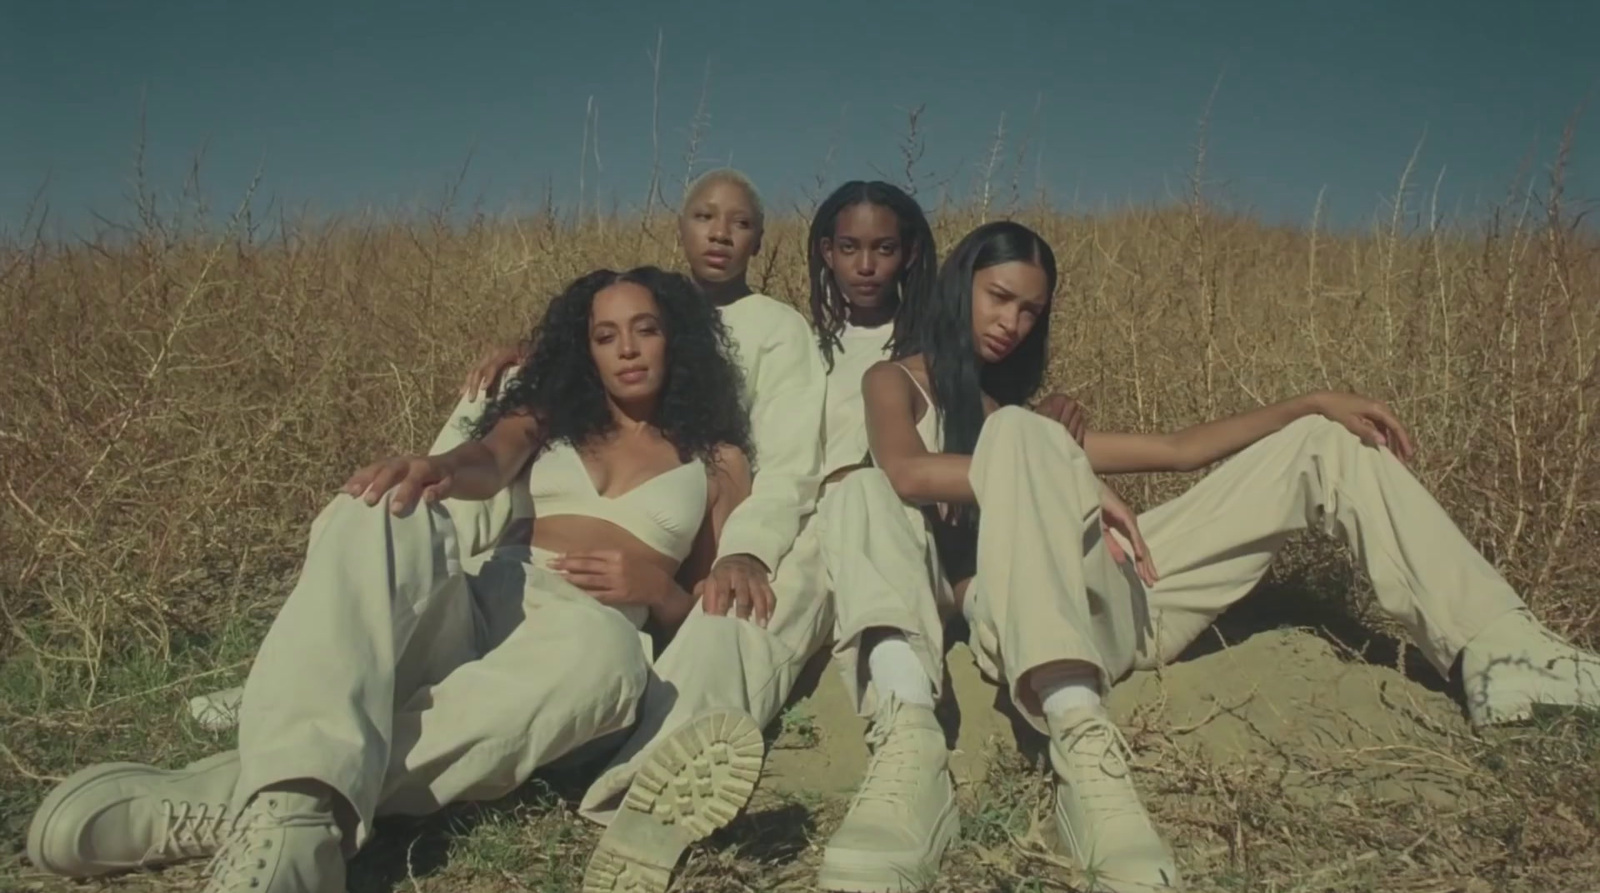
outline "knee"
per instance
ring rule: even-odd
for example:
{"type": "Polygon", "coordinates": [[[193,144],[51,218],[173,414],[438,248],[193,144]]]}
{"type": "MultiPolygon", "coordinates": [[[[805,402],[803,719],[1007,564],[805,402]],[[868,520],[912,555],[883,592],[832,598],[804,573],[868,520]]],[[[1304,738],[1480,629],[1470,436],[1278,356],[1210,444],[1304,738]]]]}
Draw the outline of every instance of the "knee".
{"type": "Polygon", "coordinates": [[[586,606],[576,613],[570,626],[572,638],[584,656],[580,676],[574,683],[617,694],[619,703],[631,703],[642,695],[646,685],[649,669],[639,631],[618,612],[608,608],[586,606]]]}
{"type": "Polygon", "coordinates": [[[1347,452],[1363,445],[1359,438],[1345,426],[1319,414],[1312,414],[1299,418],[1282,429],[1273,437],[1285,440],[1308,457],[1318,457],[1347,452]]]}
{"type": "Polygon", "coordinates": [[[1023,407],[1014,405],[1002,407],[986,418],[983,427],[984,432],[1007,433],[1034,430],[1039,422],[1046,421],[1043,417],[1023,407]]]}
{"type": "Polygon", "coordinates": [[[985,419],[980,434],[980,441],[1003,441],[1025,450],[1034,447],[1045,447],[1052,450],[1063,449],[1081,454],[1081,446],[1067,434],[1066,428],[1058,422],[1022,406],[1007,406],[999,409],[985,419]]]}
{"type": "Polygon", "coordinates": [[[364,498],[351,496],[341,491],[324,508],[313,522],[313,530],[378,524],[388,528],[403,528],[413,526],[431,527],[451,520],[448,511],[440,504],[429,504],[419,500],[409,511],[397,515],[390,510],[397,486],[382,493],[375,503],[369,505],[364,498]]]}

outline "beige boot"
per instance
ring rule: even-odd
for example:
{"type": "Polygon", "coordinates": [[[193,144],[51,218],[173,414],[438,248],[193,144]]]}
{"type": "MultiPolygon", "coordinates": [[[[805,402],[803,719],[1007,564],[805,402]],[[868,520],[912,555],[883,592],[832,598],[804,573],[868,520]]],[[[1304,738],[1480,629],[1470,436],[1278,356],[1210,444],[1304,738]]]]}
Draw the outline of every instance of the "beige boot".
{"type": "Polygon", "coordinates": [[[1532,717],[1535,704],[1600,709],[1600,658],[1561,640],[1524,610],[1516,610],[1495,621],[1465,647],[1462,658],[1462,678],[1472,725],[1479,727],[1524,721],[1532,717]]]}
{"type": "Polygon", "coordinates": [[[764,757],[764,744],[759,727],[749,715],[735,711],[704,713],[655,742],[587,865],[582,890],[586,893],[664,893],[683,852],[692,844],[727,824],[745,807],[760,778],[764,757]]]}
{"type": "Polygon", "coordinates": [[[888,694],[873,719],[867,738],[873,753],[865,777],[843,822],[827,843],[817,884],[824,890],[863,893],[926,890],[936,879],[944,852],[959,833],[959,820],[944,733],[930,707],[904,704],[888,694]]]}
{"type": "Polygon", "coordinates": [[[1057,776],[1055,813],[1060,836],[1091,881],[1090,890],[1114,893],[1148,893],[1180,889],[1180,879],[1173,856],[1152,823],[1133,784],[1127,760],[1128,747],[1119,730],[1110,721],[1101,706],[1073,711],[1051,721],[1050,757],[1057,776]]]}
{"type": "Polygon", "coordinates": [[[27,831],[27,855],[40,870],[63,876],[86,877],[155,866],[214,854],[233,816],[229,804],[240,771],[237,752],[228,751],[172,771],[134,763],[111,763],[87,767],[65,778],[41,803],[27,831]]]}
{"type": "Polygon", "coordinates": [[[342,836],[333,812],[334,793],[315,783],[303,787],[293,784],[261,790],[242,808],[229,834],[208,868],[204,893],[345,893],[346,865],[341,845],[342,836]]]}

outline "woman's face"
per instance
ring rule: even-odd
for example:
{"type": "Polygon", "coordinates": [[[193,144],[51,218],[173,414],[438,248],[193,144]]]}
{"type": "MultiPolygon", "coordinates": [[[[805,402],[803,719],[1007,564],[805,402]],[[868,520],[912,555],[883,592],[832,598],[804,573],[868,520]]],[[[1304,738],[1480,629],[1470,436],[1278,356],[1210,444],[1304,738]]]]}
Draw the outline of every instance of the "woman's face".
{"type": "Polygon", "coordinates": [[[667,371],[666,353],[667,345],[658,305],[651,291],[636,283],[619,282],[602,289],[596,294],[591,307],[589,334],[591,355],[604,388],[616,403],[633,403],[658,397],[664,388],[667,371]]]}
{"type": "Polygon", "coordinates": [[[1048,277],[1037,264],[1023,261],[1010,261],[978,270],[974,275],[972,287],[972,329],[975,346],[980,357],[985,363],[998,363],[1008,357],[1027,337],[1048,309],[1050,300],[1048,277]]]}
{"type": "Polygon", "coordinates": [[[862,202],[847,207],[840,211],[835,221],[833,237],[821,239],[821,255],[848,304],[863,309],[880,308],[896,294],[896,281],[907,259],[900,235],[900,222],[893,210],[879,205],[862,202]]]}
{"type": "Polygon", "coordinates": [[[680,242],[692,275],[699,282],[720,283],[737,281],[745,275],[750,261],[760,248],[760,233],[753,201],[747,191],[736,182],[715,180],[701,187],[686,203],[679,221],[680,242]]]}

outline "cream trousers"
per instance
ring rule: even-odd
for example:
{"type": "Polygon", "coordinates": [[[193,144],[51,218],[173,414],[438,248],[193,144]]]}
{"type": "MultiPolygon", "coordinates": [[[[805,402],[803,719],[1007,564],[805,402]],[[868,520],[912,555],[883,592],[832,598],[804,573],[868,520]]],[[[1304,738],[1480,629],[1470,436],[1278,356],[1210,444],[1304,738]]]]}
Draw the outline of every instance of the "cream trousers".
{"type": "MultiPolygon", "coordinates": [[[[708,709],[734,709],[746,712],[764,727],[778,716],[810,658],[825,645],[833,626],[830,576],[822,561],[818,512],[804,520],[793,548],[781,559],[770,580],[776,604],[767,628],[733,616],[706,615],[698,602],[654,664],[639,711],[639,723],[581,800],[580,815],[608,825],[654,740],[708,709]]],[[[824,490],[818,506],[826,506],[835,488],[824,490]]]]}
{"type": "Polygon", "coordinates": [[[240,776],[234,797],[238,804],[265,786],[296,779],[316,779],[338,791],[354,811],[351,850],[363,844],[378,813],[424,814],[456,800],[498,798],[517,788],[540,766],[633,722],[648,670],[639,632],[620,612],[599,603],[539,564],[544,555],[527,548],[501,548],[481,557],[472,573],[463,570],[455,523],[444,506],[420,506],[404,517],[341,494],[318,517],[298,582],[264,638],[245,685],[239,715],[240,776]]]}
{"type": "MultiPolygon", "coordinates": [[[[1508,584],[1468,542],[1427,490],[1387,451],[1366,447],[1342,426],[1319,416],[1303,418],[1235,455],[1181,496],[1140,515],[1139,522],[1161,579],[1151,588],[1109,558],[1099,527],[1099,482],[1082,450],[1059,424],[1012,406],[986,420],[969,473],[981,509],[976,575],[965,599],[972,649],[986,676],[1009,682],[1013,702],[1043,732],[1043,717],[1026,680],[1030,671],[1058,661],[1085,661],[1099,668],[1105,688],[1129,674],[1173,660],[1225,610],[1255,588],[1288,536],[1307,528],[1320,529],[1351,548],[1373,583],[1380,606],[1406,629],[1423,654],[1446,676],[1461,648],[1489,623],[1524,604],[1508,584]]],[[[952,602],[921,513],[899,501],[882,471],[868,469],[845,478],[822,511],[822,530],[832,532],[833,516],[852,518],[849,535],[824,536],[825,562],[835,574],[836,654],[860,713],[871,715],[877,700],[858,655],[861,633],[876,628],[902,631],[913,644],[937,693],[943,677],[942,620],[952,602]]]]}

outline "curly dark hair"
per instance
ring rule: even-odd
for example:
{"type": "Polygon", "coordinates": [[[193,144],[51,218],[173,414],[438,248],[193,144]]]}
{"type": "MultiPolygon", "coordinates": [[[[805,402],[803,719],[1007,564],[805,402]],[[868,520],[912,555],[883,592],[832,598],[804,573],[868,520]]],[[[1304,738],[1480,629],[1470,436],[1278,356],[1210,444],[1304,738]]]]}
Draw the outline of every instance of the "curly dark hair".
{"type": "Polygon", "coordinates": [[[554,442],[564,441],[576,447],[612,432],[615,422],[607,403],[607,394],[590,352],[590,315],[595,296],[606,287],[623,282],[641,285],[652,294],[659,308],[666,345],[667,374],[651,423],[677,448],[684,462],[695,456],[712,466],[719,445],[736,446],[754,461],[749,418],[743,404],[744,377],[733,358],[736,349],[717,310],[705,299],[686,276],[645,265],[621,273],[608,269],[595,270],[572,281],[549,303],[542,318],[523,343],[524,363],[472,427],[470,437],[482,438],[507,414],[530,412],[539,422],[543,440],[533,458],[554,442]]]}

